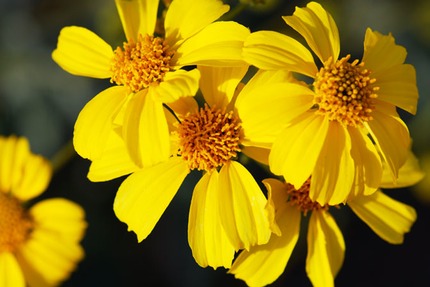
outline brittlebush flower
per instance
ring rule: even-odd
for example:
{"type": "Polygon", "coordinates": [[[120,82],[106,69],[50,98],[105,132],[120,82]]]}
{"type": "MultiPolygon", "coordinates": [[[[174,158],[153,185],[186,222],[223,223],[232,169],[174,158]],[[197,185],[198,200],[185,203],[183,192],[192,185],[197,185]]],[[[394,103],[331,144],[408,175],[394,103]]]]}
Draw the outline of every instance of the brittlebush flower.
{"type": "Polygon", "coordinates": [[[406,49],[396,44],[392,35],[386,35],[367,29],[364,40],[364,51],[361,63],[357,60],[351,60],[350,54],[339,59],[340,43],[337,26],[330,14],[319,3],[311,2],[304,8],[297,7],[293,15],[283,17],[284,21],[301,35],[323,65],[319,70],[310,51],[295,39],[274,31],[259,31],[251,34],[244,43],[244,60],[263,70],[288,70],[310,78],[313,82],[307,87],[297,83],[286,83],[277,89],[266,86],[266,95],[251,98],[245,109],[237,105],[241,119],[249,125],[258,124],[261,128],[254,140],[274,140],[269,158],[270,170],[277,175],[281,175],[298,190],[311,175],[310,198],[323,205],[328,204],[332,205],[343,203],[352,192],[368,195],[376,191],[380,184],[381,180],[383,162],[387,163],[394,181],[398,176],[398,170],[405,162],[410,145],[410,135],[407,127],[396,111],[397,107],[415,115],[418,96],[414,66],[404,63],[406,56],[406,49]],[[273,135],[265,133],[265,130],[279,132],[273,139],[273,135]],[[271,120],[264,120],[272,114],[271,120]]]}
{"type": "Polygon", "coordinates": [[[77,264],[84,256],[84,252],[79,243],[84,233],[86,226],[84,219],[84,212],[80,206],[68,200],[59,198],[47,199],[37,203],[28,208],[28,201],[40,195],[48,186],[52,173],[50,164],[42,157],[31,153],[26,138],[6,137],[0,137],[0,267],[0,286],[6,286],[23,287],[28,286],[33,287],[56,286],[66,279],[75,268],[77,264]]]}
{"type": "MultiPolygon", "coordinates": [[[[229,272],[243,280],[250,286],[265,286],[273,282],[283,273],[299,237],[302,214],[310,216],[308,225],[307,240],[308,251],[306,261],[306,272],[313,286],[329,287],[334,285],[334,280],[343,263],[345,250],[345,243],[341,232],[329,211],[330,205],[321,205],[309,198],[310,184],[313,178],[308,179],[301,188],[297,189],[292,185],[272,178],[264,180],[269,196],[269,208],[275,209],[275,220],[279,228],[266,245],[254,246],[248,251],[242,251],[232,266],[229,272]]],[[[346,203],[358,217],[362,220],[379,236],[384,240],[392,244],[401,244],[404,239],[404,234],[408,232],[416,219],[416,213],[414,208],[391,198],[384,194],[380,189],[368,196],[361,195],[351,196],[346,203]]],[[[388,169],[384,169],[384,179],[381,187],[388,188],[398,188],[412,185],[422,179],[424,175],[419,169],[417,159],[411,153],[408,161],[399,169],[399,181],[393,185],[392,177],[388,169]]]]}
{"type": "MultiPolygon", "coordinates": [[[[169,204],[187,175],[192,171],[202,171],[202,176],[194,188],[189,212],[188,233],[189,244],[196,262],[203,267],[230,267],[236,251],[243,248],[248,249],[253,245],[267,243],[271,235],[270,216],[265,208],[267,203],[266,197],[249,171],[236,160],[241,149],[244,136],[240,121],[234,109],[236,88],[247,71],[247,67],[228,68],[199,67],[201,73],[200,86],[206,104],[199,107],[196,100],[191,97],[181,99],[169,106],[174,113],[172,127],[172,155],[169,160],[150,167],[135,170],[121,185],[117,193],[114,204],[114,210],[117,217],[128,225],[128,229],[136,233],[139,241],[145,239],[150,233],[169,204]]],[[[110,177],[109,160],[94,160],[88,177],[102,180],[110,177]]],[[[129,163],[125,162],[117,167],[124,172],[131,167],[129,163]]],[[[116,149],[120,152],[120,142],[116,149]]]]}
{"type": "Polygon", "coordinates": [[[156,26],[159,1],[153,0],[115,0],[127,41],[124,45],[113,50],[111,46],[94,33],[85,28],[73,26],[63,28],[60,33],[56,50],[52,54],[54,61],[71,74],[96,78],[109,78],[115,85],[96,95],[81,111],[75,124],[74,137],[74,147],[81,156],[92,160],[99,157],[104,150],[109,132],[118,123],[123,129],[119,132],[124,139],[130,154],[138,166],[150,166],[168,158],[170,153],[168,125],[163,110],[163,104],[170,103],[181,97],[194,96],[198,89],[199,73],[197,69],[181,69],[187,66],[201,65],[220,66],[237,66],[244,65],[241,54],[244,39],[249,35],[249,30],[243,26],[231,21],[213,22],[229,10],[229,6],[224,4],[219,0],[173,0],[165,16],[164,27],[165,35],[156,35],[154,31],[156,26]]]}

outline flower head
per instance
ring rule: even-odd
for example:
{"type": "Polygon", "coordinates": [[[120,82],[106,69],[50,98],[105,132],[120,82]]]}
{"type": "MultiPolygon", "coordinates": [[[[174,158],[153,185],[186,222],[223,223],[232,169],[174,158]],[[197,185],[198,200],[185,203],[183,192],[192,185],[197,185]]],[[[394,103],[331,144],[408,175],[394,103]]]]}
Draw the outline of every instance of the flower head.
{"type": "Polygon", "coordinates": [[[249,33],[248,29],[234,22],[213,22],[229,10],[229,6],[224,4],[219,0],[194,1],[190,0],[176,0],[171,3],[165,16],[164,27],[165,34],[161,35],[155,33],[159,1],[147,0],[115,0],[127,41],[115,50],[108,44],[94,33],[84,28],[74,26],[62,28],[57,46],[52,55],[53,59],[64,69],[72,74],[97,78],[109,78],[114,86],[103,91],[91,100],[81,112],[76,122],[74,134],[74,147],[80,155],[91,160],[99,158],[106,147],[107,138],[111,129],[121,126],[120,135],[124,138],[128,151],[137,166],[150,166],[166,160],[170,154],[169,130],[163,110],[163,104],[169,104],[182,97],[194,96],[197,91],[200,74],[197,69],[191,69],[195,65],[218,66],[244,66],[241,54],[244,39],[249,33]],[[187,71],[182,67],[190,67],[187,71]]]}
{"type": "Polygon", "coordinates": [[[83,235],[86,225],[82,208],[76,204],[64,199],[59,198],[42,200],[27,209],[26,205],[27,201],[39,195],[47,188],[51,175],[51,168],[48,162],[40,156],[31,153],[26,139],[12,136],[7,138],[0,136],[0,215],[2,219],[0,223],[0,277],[7,286],[56,286],[61,282],[66,279],[83,257],[84,253],[79,243],[83,235]]]}
{"type": "MultiPolygon", "coordinates": [[[[345,248],[345,243],[341,232],[330,213],[331,205],[321,205],[309,198],[311,177],[301,188],[297,189],[292,185],[276,179],[266,179],[264,182],[269,192],[269,208],[275,209],[275,219],[280,231],[273,235],[267,244],[253,247],[248,251],[244,250],[238,256],[229,272],[242,279],[250,286],[265,286],[273,282],[283,273],[299,237],[301,218],[310,214],[307,235],[307,243],[308,249],[306,261],[306,272],[314,286],[334,286],[334,279],[343,264],[345,248]]],[[[379,190],[368,196],[361,195],[350,197],[347,203],[354,213],[361,219],[377,234],[386,241],[393,244],[401,244],[404,239],[404,234],[408,232],[416,219],[416,211],[411,207],[389,197],[379,190]]],[[[410,154],[409,159],[399,171],[399,178],[402,182],[402,186],[410,186],[423,178],[423,173],[419,170],[416,159],[410,154]]],[[[388,182],[384,182],[384,186],[392,188],[400,186],[394,186],[390,177],[388,177],[388,182]]],[[[387,175],[389,170],[384,170],[387,175]]]]}
{"type": "Polygon", "coordinates": [[[353,59],[348,55],[339,59],[340,43],[337,27],[332,17],[319,3],[311,2],[304,8],[297,8],[292,16],[283,17],[286,23],[302,35],[321,63],[319,69],[310,51],[293,38],[271,31],[259,31],[251,34],[244,43],[244,60],[263,70],[287,70],[309,77],[311,82],[307,84],[293,82],[269,86],[263,83],[266,91],[265,96],[252,98],[245,109],[238,105],[237,109],[242,120],[260,122],[259,127],[249,140],[263,140],[269,144],[273,143],[269,161],[272,172],[283,177],[298,190],[312,174],[309,198],[323,205],[327,204],[334,205],[345,202],[351,193],[372,194],[380,186],[383,164],[387,164],[394,182],[398,176],[398,170],[405,162],[410,145],[410,137],[408,129],[396,111],[397,107],[415,114],[418,96],[414,69],[411,65],[405,64],[406,50],[395,43],[392,35],[383,35],[368,28],[364,40],[364,53],[361,61],[353,59]],[[272,111],[272,120],[265,121],[265,117],[272,111]],[[250,112],[258,109],[259,113],[250,112]]]}

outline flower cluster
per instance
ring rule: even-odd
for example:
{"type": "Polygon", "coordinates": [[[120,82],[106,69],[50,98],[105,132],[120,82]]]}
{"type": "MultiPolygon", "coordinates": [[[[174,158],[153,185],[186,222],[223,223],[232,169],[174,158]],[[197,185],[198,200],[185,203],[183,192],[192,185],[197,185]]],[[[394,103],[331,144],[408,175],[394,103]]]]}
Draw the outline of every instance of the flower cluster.
{"type": "Polygon", "coordinates": [[[110,79],[112,86],[98,94],[83,108],[75,123],[74,146],[79,155],[92,161],[87,178],[93,181],[105,181],[128,175],[119,188],[114,203],[115,214],[142,241],[150,234],[189,173],[196,172],[202,174],[192,193],[188,225],[188,241],[196,262],[201,266],[224,267],[251,286],[263,286],[271,283],[282,273],[298,239],[301,217],[309,216],[306,271],[314,286],[332,286],[344,259],[345,241],[330,212],[331,207],[342,208],[346,203],[381,239],[399,245],[417,217],[414,209],[387,196],[379,189],[411,186],[423,177],[412,151],[409,130],[397,112],[397,107],[415,115],[418,97],[414,68],[405,62],[406,50],[395,43],[393,35],[383,35],[370,29],[365,32],[363,59],[352,59],[350,54],[341,57],[339,33],[332,17],[319,3],[311,2],[304,8],[297,7],[293,15],[283,17],[284,21],[302,36],[310,49],[293,38],[275,31],[252,31],[235,21],[216,21],[230,9],[221,0],[172,0],[165,14],[163,33],[156,32],[159,0],[115,0],[127,40],[122,47],[113,48],[94,33],[82,27],[64,27],[60,33],[57,47],[51,56],[63,69],[75,75],[110,79]],[[270,170],[269,178],[260,183],[241,160],[246,156],[259,162],[270,170]]]}

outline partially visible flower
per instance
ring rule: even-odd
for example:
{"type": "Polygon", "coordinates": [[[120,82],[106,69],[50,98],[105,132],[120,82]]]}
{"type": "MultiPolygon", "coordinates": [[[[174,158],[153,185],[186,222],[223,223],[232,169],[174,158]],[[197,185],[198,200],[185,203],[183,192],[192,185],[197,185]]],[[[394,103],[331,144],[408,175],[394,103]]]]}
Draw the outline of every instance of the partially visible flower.
{"type": "MultiPolygon", "coordinates": [[[[250,286],[265,286],[273,282],[283,273],[298,239],[302,214],[306,215],[310,213],[307,240],[308,251],[306,261],[306,272],[313,285],[324,287],[334,286],[334,280],[343,263],[345,248],[345,244],[342,234],[329,211],[332,207],[328,205],[322,205],[309,199],[310,185],[313,178],[309,178],[301,188],[297,189],[292,185],[276,179],[267,179],[263,181],[269,192],[269,208],[275,209],[275,219],[279,229],[278,234],[273,234],[270,240],[266,245],[254,246],[248,251],[242,251],[235,261],[229,272],[242,279],[250,286]]],[[[350,197],[347,203],[354,213],[368,225],[375,233],[388,242],[394,244],[401,244],[404,239],[404,234],[408,232],[416,219],[416,213],[413,207],[392,199],[379,190],[368,196],[360,195],[350,197]]],[[[411,154],[409,159],[399,171],[399,179],[403,183],[394,187],[390,175],[387,182],[383,182],[384,186],[392,188],[413,185],[423,177],[423,173],[418,168],[416,159],[411,154]]]]}
{"type": "Polygon", "coordinates": [[[84,218],[84,212],[80,206],[65,199],[58,198],[42,200],[27,209],[27,202],[41,194],[47,188],[52,173],[50,164],[42,157],[31,153],[27,139],[13,137],[0,137],[0,268],[0,286],[29,287],[57,286],[66,279],[75,268],[77,264],[84,256],[84,252],[79,243],[83,236],[86,225],[84,218]]]}
{"type": "Polygon", "coordinates": [[[165,35],[154,35],[159,1],[153,0],[115,0],[127,40],[124,45],[113,50],[110,45],[92,32],[84,28],[73,26],[63,28],[59,36],[57,49],[52,54],[53,59],[65,70],[76,75],[98,78],[108,78],[116,85],[103,91],[96,96],[83,108],[75,124],[74,137],[74,145],[77,152],[83,157],[91,160],[99,158],[105,147],[109,132],[118,122],[123,129],[119,131],[124,139],[132,159],[140,166],[150,166],[165,160],[169,157],[170,153],[168,125],[163,111],[163,103],[171,103],[182,97],[194,96],[198,88],[199,74],[197,69],[181,69],[187,66],[203,65],[216,66],[237,66],[244,65],[241,54],[244,39],[248,36],[250,30],[235,22],[213,22],[229,10],[229,6],[224,4],[219,0],[175,0],[170,4],[164,20],[165,35]]]}
{"type": "Polygon", "coordinates": [[[242,120],[250,125],[257,122],[261,127],[261,132],[254,137],[262,139],[274,130],[279,131],[273,142],[269,160],[271,171],[277,175],[281,175],[298,190],[312,174],[309,197],[323,205],[327,204],[334,205],[345,202],[351,193],[372,194],[380,186],[383,162],[387,163],[394,181],[398,176],[398,171],[405,161],[410,147],[410,137],[408,129],[397,113],[397,107],[415,115],[418,96],[414,66],[404,64],[407,52],[402,46],[396,45],[393,37],[367,29],[364,41],[364,52],[361,64],[358,60],[352,60],[350,54],[339,59],[340,45],[338,29],[331,15],[325,11],[319,3],[311,2],[304,8],[297,8],[292,16],[283,17],[286,23],[302,35],[311,49],[323,64],[319,71],[310,51],[294,39],[274,31],[259,31],[251,34],[245,42],[243,55],[245,60],[256,67],[266,70],[288,70],[311,78],[313,82],[308,88],[296,83],[285,83],[276,94],[269,93],[251,98],[245,109],[237,105],[238,112],[242,120]],[[264,117],[273,111],[273,120],[266,121],[264,117]]]}

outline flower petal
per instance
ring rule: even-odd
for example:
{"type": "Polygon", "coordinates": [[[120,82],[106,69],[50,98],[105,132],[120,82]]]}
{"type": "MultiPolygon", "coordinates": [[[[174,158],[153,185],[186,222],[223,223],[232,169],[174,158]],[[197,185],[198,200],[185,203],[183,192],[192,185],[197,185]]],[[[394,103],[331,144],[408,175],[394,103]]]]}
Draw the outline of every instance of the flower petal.
{"type": "Polygon", "coordinates": [[[378,102],[377,109],[372,112],[373,120],[369,121],[365,125],[379,149],[393,176],[394,182],[398,176],[398,170],[406,161],[411,143],[410,136],[407,126],[401,119],[397,113],[394,106],[382,102],[378,102]]]}
{"type": "Polygon", "coordinates": [[[348,202],[348,204],[357,216],[361,219],[380,237],[390,243],[395,244],[401,244],[403,241],[405,233],[409,232],[412,225],[415,221],[417,216],[415,211],[412,207],[395,200],[389,197],[382,192],[378,191],[369,196],[362,196],[348,202]]]}
{"type": "Polygon", "coordinates": [[[230,268],[235,252],[235,248],[230,242],[222,226],[219,212],[220,204],[218,196],[219,188],[219,176],[217,170],[212,172],[204,174],[195,187],[193,192],[189,215],[188,228],[188,241],[192,250],[193,256],[198,264],[202,267],[212,266],[215,270],[218,267],[230,268]]]}
{"type": "Polygon", "coordinates": [[[392,175],[389,168],[387,166],[383,169],[382,178],[380,186],[382,188],[398,188],[407,187],[416,184],[424,178],[425,174],[420,168],[418,160],[413,153],[409,151],[407,160],[403,166],[399,170],[397,181],[393,182],[392,175]]]}
{"type": "Polygon", "coordinates": [[[378,32],[373,31],[369,28],[367,28],[364,41],[364,52],[362,60],[365,64],[365,67],[375,73],[383,73],[386,69],[403,64],[406,58],[407,53],[405,48],[397,44],[396,46],[394,36],[393,38],[391,34],[387,35],[383,35],[378,32]]]}
{"type": "Polygon", "coordinates": [[[174,157],[166,161],[148,168],[144,168],[130,175],[121,185],[117,193],[114,203],[114,210],[117,218],[128,225],[128,230],[136,233],[139,242],[146,238],[150,233],[173,198],[189,171],[186,163],[181,157],[174,157]]]}
{"type": "Polygon", "coordinates": [[[224,203],[220,205],[220,212],[223,226],[225,230],[236,250],[240,248],[249,249],[251,245],[267,243],[270,237],[271,231],[269,224],[268,215],[265,209],[267,201],[263,193],[255,180],[246,168],[237,162],[233,161],[221,167],[219,181],[219,201],[224,203]]]}
{"type": "Polygon", "coordinates": [[[327,212],[313,212],[309,221],[309,226],[307,240],[308,252],[306,260],[306,272],[313,285],[317,287],[322,286],[327,287],[334,286],[334,279],[343,264],[345,248],[344,240],[341,232],[331,215],[327,212]]]}
{"type": "Polygon", "coordinates": [[[126,37],[128,41],[132,40],[136,42],[139,34],[143,35],[153,35],[155,28],[157,20],[157,14],[159,1],[131,0],[115,0],[116,5],[121,21],[126,37]]]}
{"type": "Polygon", "coordinates": [[[285,82],[271,83],[269,82],[253,89],[242,90],[237,99],[235,106],[242,122],[245,138],[251,142],[272,143],[283,129],[284,129],[291,120],[309,110],[312,106],[312,102],[314,93],[309,88],[298,84],[285,82]]]}
{"type": "Polygon", "coordinates": [[[127,149],[125,144],[123,140],[116,132],[112,130],[107,140],[105,149],[100,157],[92,161],[89,170],[88,177],[92,182],[108,181],[131,173],[135,171],[139,168],[135,163],[130,157],[127,149]]]}
{"type": "Polygon", "coordinates": [[[199,32],[181,44],[177,49],[171,61],[178,67],[193,65],[224,66],[241,66],[246,65],[242,57],[243,42],[250,33],[249,29],[235,22],[215,22],[207,26],[199,32]]]}
{"type": "Polygon", "coordinates": [[[128,104],[124,120],[123,133],[123,138],[128,148],[129,154],[132,160],[139,166],[148,167],[167,160],[170,155],[170,143],[169,130],[162,102],[158,100],[156,95],[150,90],[144,90],[132,95],[128,104]]]}
{"type": "Polygon", "coordinates": [[[353,186],[354,177],[355,171],[353,159],[350,154],[351,146],[351,139],[345,128],[338,121],[331,121],[328,130],[327,135],[314,169],[312,175],[309,197],[322,205],[328,204],[335,205],[345,202],[353,186]]]}
{"type": "Polygon", "coordinates": [[[380,185],[382,173],[382,165],[381,158],[374,144],[368,136],[367,131],[358,129],[353,127],[348,127],[348,132],[351,138],[351,156],[353,159],[355,166],[355,176],[353,189],[351,192],[351,196],[364,195],[368,195],[376,191],[380,185]]]}
{"type": "Polygon", "coordinates": [[[68,72],[74,75],[98,78],[110,78],[112,74],[111,69],[111,62],[114,56],[114,54],[111,46],[93,32],[83,27],[71,26],[62,29],[59,36],[58,41],[57,48],[53,51],[52,56],[53,60],[62,68],[68,72]]]}
{"type": "Polygon", "coordinates": [[[244,146],[241,151],[244,154],[250,158],[259,162],[266,165],[269,165],[269,158],[270,150],[271,149],[267,148],[252,146],[244,146]]]}
{"type": "Polygon", "coordinates": [[[227,107],[233,98],[238,85],[248,70],[248,66],[233,67],[215,67],[197,66],[201,73],[200,84],[200,88],[206,102],[211,107],[215,106],[219,108],[227,107]]]}
{"type": "Polygon", "coordinates": [[[339,33],[335,22],[330,14],[319,4],[315,2],[311,2],[304,8],[296,7],[294,14],[291,16],[284,16],[283,18],[285,22],[303,36],[310,47],[318,57],[323,64],[326,61],[331,57],[335,62],[338,58],[340,49],[340,44],[339,33]]]}
{"type": "Polygon", "coordinates": [[[103,151],[109,134],[113,128],[112,122],[120,109],[125,102],[128,93],[126,88],[121,86],[114,86],[102,91],[86,104],[79,114],[75,124],[73,142],[75,149],[80,156],[92,160],[100,157],[103,151]]]}
{"type": "Polygon", "coordinates": [[[229,6],[222,3],[222,1],[216,0],[201,0],[197,1],[191,0],[175,0],[170,5],[165,18],[165,23],[166,39],[170,46],[174,48],[178,44],[192,36],[219,18],[229,10],[229,6]]]}
{"type": "Polygon", "coordinates": [[[392,104],[414,115],[416,113],[418,98],[418,91],[416,81],[416,73],[413,65],[403,64],[385,70],[381,73],[373,73],[372,76],[377,80],[374,85],[380,88],[377,92],[379,100],[392,104]]]}
{"type": "Polygon", "coordinates": [[[271,170],[275,175],[284,175],[285,181],[293,185],[298,190],[309,177],[313,171],[328,132],[329,126],[329,121],[324,117],[316,116],[312,113],[306,113],[292,122],[277,138],[273,145],[269,158],[269,162],[271,170]]]}
{"type": "Polygon", "coordinates": [[[309,50],[296,40],[277,32],[271,31],[256,31],[258,32],[251,33],[244,43],[243,52],[243,58],[250,64],[265,70],[277,70],[282,69],[300,73],[309,77],[314,78],[318,70],[316,66],[312,55],[309,50]]]}
{"type": "Polygon", "coordinates": [[[301,214],[299,210],[287,203],[286,193],[282,186],[278,189],[276,185],[272,185],[269,183],[269,197],[273,197],[270,194],[272,192],[276,210],[276,220],[281,232],[280,236],[273,234],[267,244],[255,246],[251,247],[249,251],[243,250],[235,260],[229,272],[235,275],[235,277],[244,280],[248,286],[265,286],[276,280],[283,272],[299,237],[301,214]]]}
{"type": "Polygon", "coordinates": [[[189,96],[194,96],[198,90],[198,86],[200,77],[200,72],[196,69],[189,71],[181,70],[177,70],[173,72],[168,72],[165,76],[162,82],[157,86],[150,87],[150,88],[155,96],[155,98],[164,103],[170,103],[175,101],[182,97],[189,96]]]}
{"type": "Polygon", "coordinates": [[[0,252],[0,287],[8,287],[12,286],[17,287],[25,287],[26,283],[21,269],[15,257],[12,253],[8,252],[0,252]]]}

